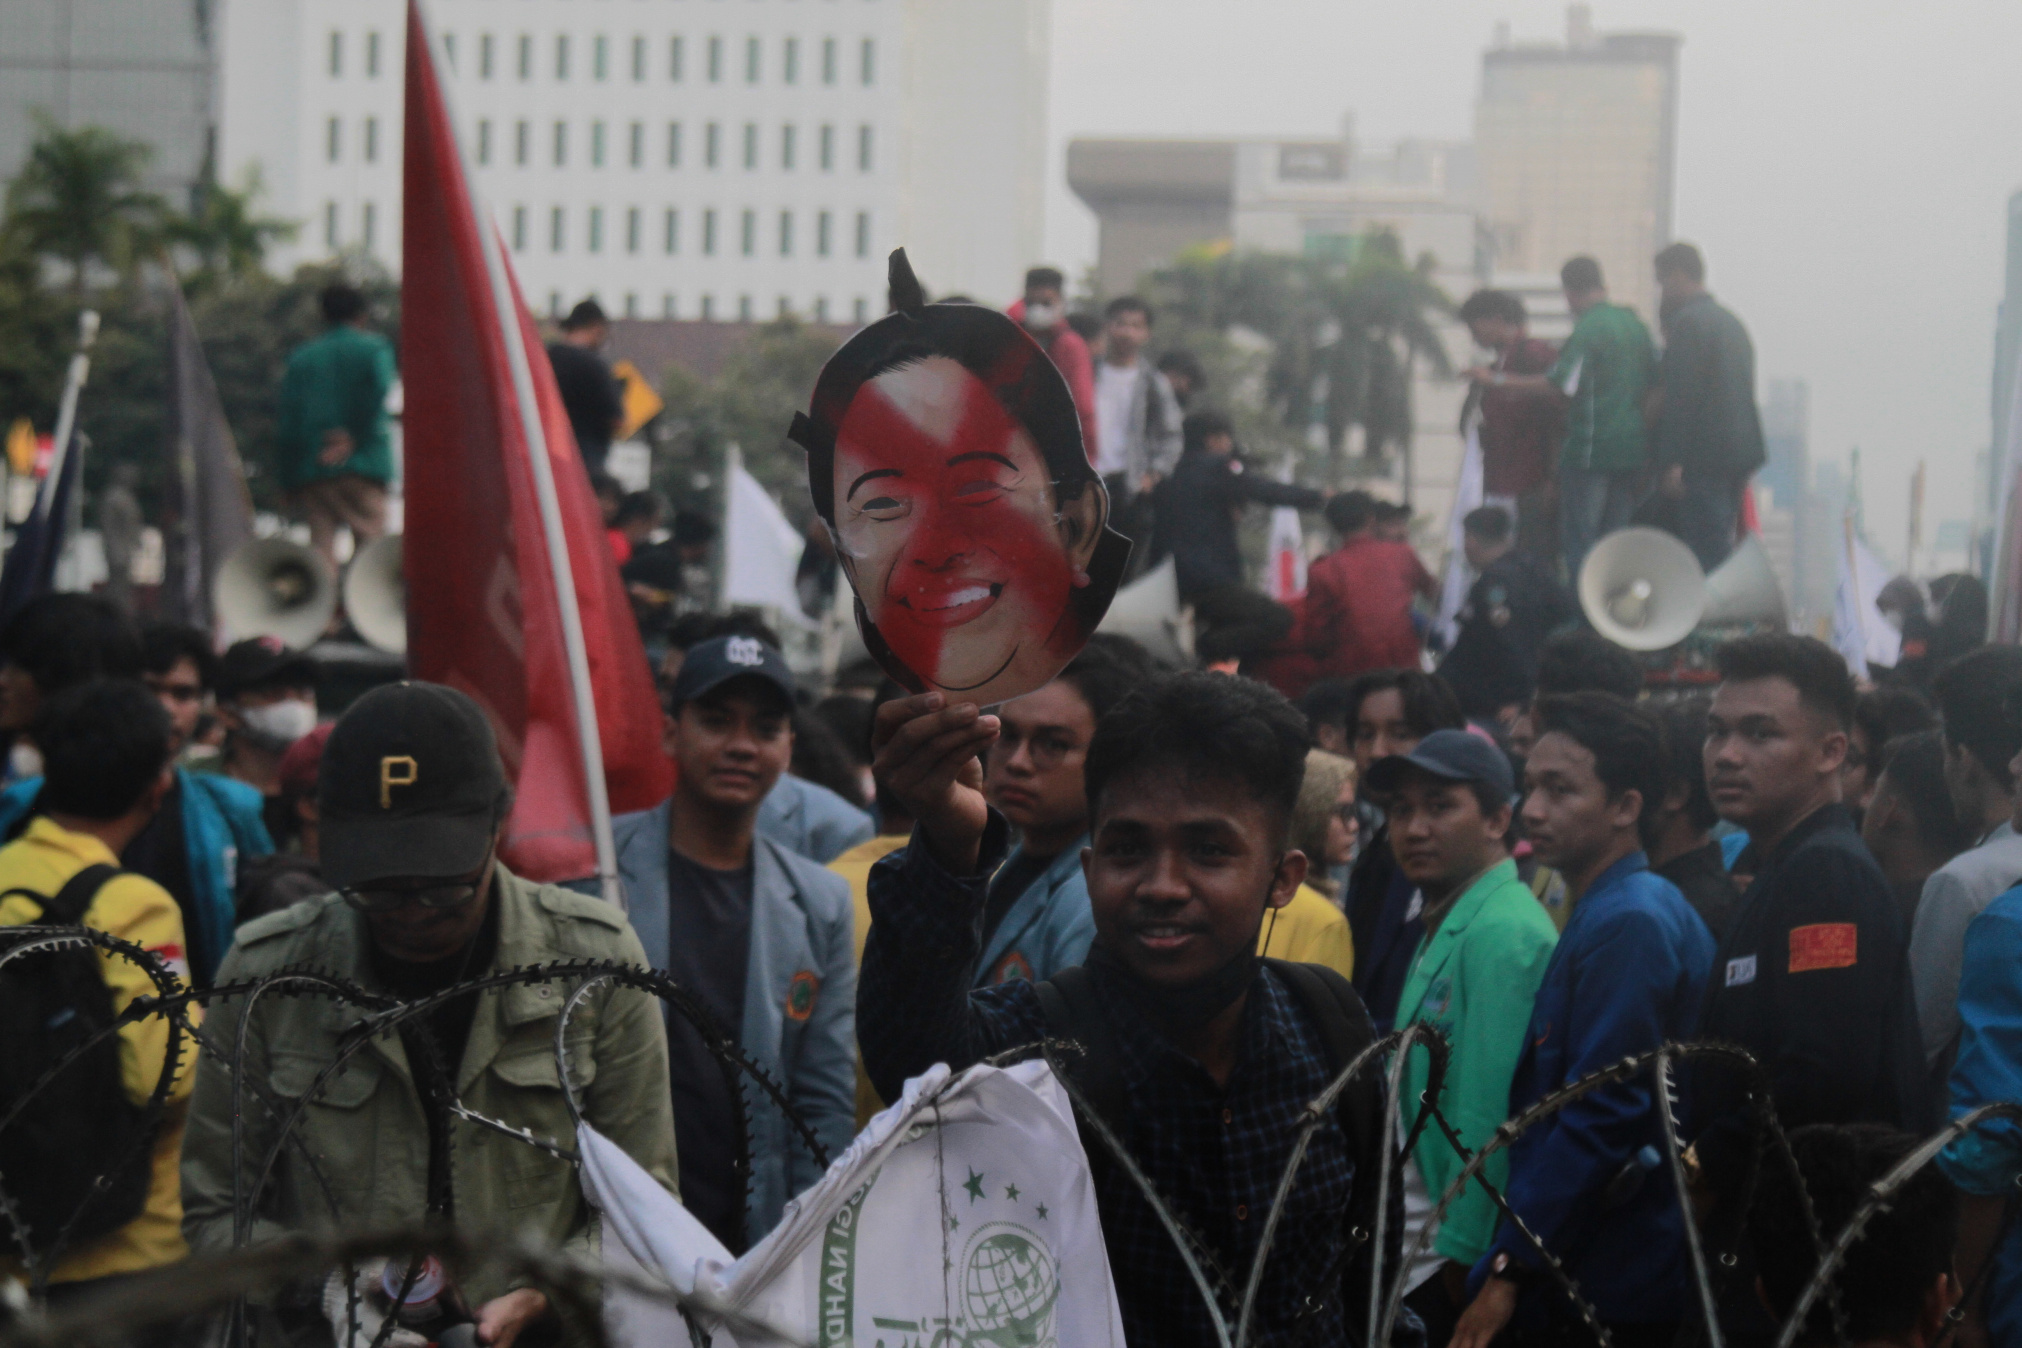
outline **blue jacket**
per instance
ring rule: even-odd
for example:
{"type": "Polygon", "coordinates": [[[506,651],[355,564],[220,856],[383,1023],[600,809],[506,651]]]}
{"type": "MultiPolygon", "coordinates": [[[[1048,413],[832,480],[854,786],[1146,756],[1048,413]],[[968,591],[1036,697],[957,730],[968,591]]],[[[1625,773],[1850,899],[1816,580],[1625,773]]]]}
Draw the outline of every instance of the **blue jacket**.
{"type": "MultiPolygon", "coordinates": [[[[1080,855],[1087,842],[1086,834],[1062,850],[1045,871],[1028,886],[1008,910],[981,952],[973,985],[980,988],[1022,977],[1035,982],[1046,981],[1062,970],[1082,964],[1094,936],[1094,923],[1080,855]]],[[[1005,862],[1012,865],[1022,852],[1019,848],[1005,862]]]]}
{"type": "Polygon", "coordinates": [[[830,789],[789,774],[783,774],[761,804],[756,824],[757,833],[823,866],[842,853],[876,835],[875,822],[870,815],[830,789]]]}
{"type": "MultiPolygon", "coordinates": [[[[752,918],[740,1046],[777,1081],[834,1158],[846,1148],[855,1134],[855,959],[852,901],[847,881],[762,836],[754,840],[752,918]],[[805,997],[810,974],[814,993],[810,1004],[805,997]]],[[[628,916],[650,960],[663,962],[671,936],[668,869],[670,802],[614,819],[614,838],[628,916]]],[[[743,1084],[752,1131],[753,1176],[746,1211],[746,1237],[755,1243],[777,1224],[786,1201],[813,1185],[825,1172],[790,1128],[780,1110],[747,1078],[743,1084]]]]}
{"type": "MultiPolygon", "coordinates": [[[[1682,1213],[1666,1167],[1644,1168],[1638,1154],[1648,1146],[1661,1157],[1664,1144],[1649,1073],[1629,1082],[1597,1089],[1534,1125],[1513,1145],[1507,1200],[1562,1262],[1603,1320],[1630,1323],[1677,1321],[1688,1310],[1682,1213]],[[1629,1195],[1605,1207],[1603,1195],[1627,1167],[1644,1170],[1629,1195]]],[[[1546,968],[1511,1088],[1511,1114],[1588,1072],[1692,1033],[1715,951],[1711,934],[1674,885],[1649,872],[1646,855],[1636,851],[1609,867],[1579,900],[1546,968]]],[[[1477,1288],[1498,1252],[1531,1266],[1536,1253],[1506,1221],[1470,1278],[1477,1288]]],[[[1526,1287],[1519,1322],[1537,1323],[1558,1296],[1554,1286],[1541,1279],[1526,1287]]]]}
{"type": "MultiPolygon", "coordinates": [[[[191,944],[191,975],[196,986],[210,986],[218,965],[233,944],[236,925],[235,889],[238,859],[269,855],[275,850],[263,818],[263,798],[256,788],[232,778],[175,768],[183,814],[182,825],[192,894],[200,928],[191,944]]],[[[40,776],[21,779],[0,792],[0,838],[10,834],[31,809],[43,782],[40,776]]]]}
{"type": "MultiPolygon", "coordinates": [[[[1998,897],[1967,927],[1958,1001],[1961,1029],[1958,1053],[1950,1078],[1952,1119],[1984,1104],[2022,1100],[2022,885],[1998,897]]],[[[1952,1142],[1938,1157],[1938,1165],[1959,1189],[1975,1195],[2011,1195],[2022,1178],[2022,1127],[2011,1120],[1995,1120],[1952,1142]]],[[[2022,1343],[2022,1223],[2009,1221],[1994,1254],[1985,1296],[1990,1343],[2022,1343]]]]}

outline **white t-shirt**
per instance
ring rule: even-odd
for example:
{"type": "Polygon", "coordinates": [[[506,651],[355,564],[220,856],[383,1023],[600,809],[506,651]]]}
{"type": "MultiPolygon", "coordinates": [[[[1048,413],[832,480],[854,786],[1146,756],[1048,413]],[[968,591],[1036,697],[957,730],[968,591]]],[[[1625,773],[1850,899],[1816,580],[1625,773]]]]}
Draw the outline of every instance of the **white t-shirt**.
{"type": "Polygon", "coordinates": [[[1127,466],[1126,448],[1130,439],[1130,422],[1132,395],[1140,372],[1136,365],[1121,368],[1103,360],[1096,365],[1096,404],[1097,446],[1094,462],[1098,473],[1105,475],[1124,471],[1127,466]]]}

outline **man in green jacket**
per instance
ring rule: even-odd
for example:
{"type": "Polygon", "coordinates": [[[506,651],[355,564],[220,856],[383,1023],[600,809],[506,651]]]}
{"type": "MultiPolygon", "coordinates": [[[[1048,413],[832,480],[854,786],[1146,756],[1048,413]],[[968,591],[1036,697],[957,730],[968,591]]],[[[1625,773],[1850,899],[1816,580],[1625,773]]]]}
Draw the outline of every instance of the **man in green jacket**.
{"type": "MultiPolygon", "coordinates": [[[[448,1137],[432,1146],[423,1099],[447,1096],[471,1111],[574,1151],[575,1137],[556,1066],[556,1023],[572,985],[526,982],[457,997],[358,1048],[342,1072],[323,1079],[364,1009],[323,995],[262,996],[249,1014],[240,999],[214,1004],[205,1027],[213,1045],[245,1044],[241,1062],[210,1052],[201,1057],[182,1161],[184,1232],[193,1250],[215,1252],[309,1228],[368,1229],[419,1223],[432,1204],[470,1236],[525,1234],[547,1246],[589,1255],[597,1236],[573,1166],[559,1155],[457,1116],[447,1118],[448,1137]],[[281,1146],[280,1121],[261,1097],[288,1111],[308,1099],[292,1143],[281,1146]],[[254,1192],[269,1153],[276,1153],[270,1185],[254,1192]],[[242,1234],[234,1231],[236,1202],[248,1208],[242,1234]]],[[[359,699],[333,729],[324,749],[319,792],[323,876],[337,892],[248,923],[219,974],[221,984],[260,978],[285,968],[314,967],[409,1003],[486,974],[550,961],[603,960],[643,967],[645,954],[622,913],[604,901],[514,877],[495,855],[510,797],[489,723],[472,699],[442,686],[412,682],[382,687],[359,699]]],[[[585,1121],[623,1148],[672,1192],[676,1170],[665,1029],[652,996],[604,983],[582,1002],[568,1023],[567,1068],[585,1121]]],[[[488,1348],[508,1348],[520,1331],[553,1314],[541,1291],[483,1265],[460,1288],[488,1348]]]]}
{"type": "Polygon", "coordinates": [[[320,300],[328,331],[291,352],[280,394],[277,431],[279,479],[297,514],[309,525],[312,544],[335,567],[334,541],[338,527],[349,527],[358,546],[385,534],[387,491],[394,469],[385,403],[397,374],[392,346],[383,336],[366,331],[367,304],[361,291],[340,282],[325,289],[320,300]]]}
{"type": "MultiPolygon", "coordinates": [[[[1535,997],[1557,938],[1552,921],[1519,877],[1505,845],[1515,796],[1509,759],[1495,745],[1464,730],[1440,730],[1425,737],[1410,754],[1381,759],[1368,771],[1367,788],[1385,807],[1390,841],[1402,873],[1417,886],[1425,934],[1414,957],[1398,1008],[1397,1026],[1423,1024],[1437,1029],[1451,1049],[1437,1107],[1470,1152],[1481,1148],[1508,1113],[1511,1084],[1535,997]]],[[[1466,1301],[1466,1275],[1492,1241],[1499,1213],[1487,1193],[1470,1183],[1430,1234],[1435,1207],[1464,1166],[1436,1123],[1428,1120],[1405,1171],[1407,1257],[1430,1235],[1409,1273],[1417,1284],[1406,1300],[1426,1323],[1432,1343],[1444,1343],[1466,1301]]],[[[1429,1051],[1415,1046],[1407,1058],[1401,1110],[1406,1131],[1415,1125],[1429,1073],[1429,1051]]],[[[1507,1155],[1497,1155],[1486,1166],[1486,1178],[1500,1189],[1507,1176],[1507,1155]]]]}

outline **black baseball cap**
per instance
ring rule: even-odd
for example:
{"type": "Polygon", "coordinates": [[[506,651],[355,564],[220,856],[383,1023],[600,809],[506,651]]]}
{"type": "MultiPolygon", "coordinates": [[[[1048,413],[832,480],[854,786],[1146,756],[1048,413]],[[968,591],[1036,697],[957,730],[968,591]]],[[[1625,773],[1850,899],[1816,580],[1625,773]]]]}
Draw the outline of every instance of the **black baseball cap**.
{"type": "Polygon", "coordinates": [[[318,778],[321,876],[334,890],[395,877],[451,878],[472,873],[486,858],[509,795],[493,729],[477,703],[463,693],[442,685],[412,681],[378,687],[356,700],[332,728],[323,751],[318,778]]]}
{"type": "Polygon", "coordinates": [[[1508,799],[1515,793],[1513,772],[1507,755],[1491,741],[1462,729],[1440,729],[1425,736],[1410,754],[1387,756],[1369,767],[1365,783],[1371,791],[1383,794],[1397,790],[1412,769],[1452,782],[1479,782],[1488,786],[1499,798],[1508,799]]]}
{"type": "Polygon", "coordinates": [[[276,686],[314,688],[319,680],[316,662],[305,652],[289,647],[278,638],[268,635],[241,640],[229,647],[219,661],[216,689],[221,696],[230,697],[247,690],[264,686],[276,686]]]}
{"type": "Polygon", "coordinates": [[[791,706],[796,694],[796,681],[780,650],[752,635],[726,635],[702,642],[688,649],[670,693],[674,707],[704,696],[729,680],[751,676],[761,678],[779,690],[791,706]]]}

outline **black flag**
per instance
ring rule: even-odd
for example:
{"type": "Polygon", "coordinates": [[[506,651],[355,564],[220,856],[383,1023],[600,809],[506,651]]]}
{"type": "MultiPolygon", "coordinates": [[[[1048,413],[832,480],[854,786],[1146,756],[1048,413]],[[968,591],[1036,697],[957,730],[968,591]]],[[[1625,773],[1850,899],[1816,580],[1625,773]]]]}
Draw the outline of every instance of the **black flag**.
{"type": "Polygon", "coordinates": [[[242,464],[180,286],[170,277],[171,310],[167,335],[170,463],[164,490],[165,571],[161,596],[162,616],[213,632],[212,583],[219,568],[234,549],[253,537],[253,513],[242,464]]]}

